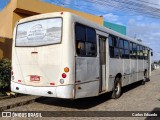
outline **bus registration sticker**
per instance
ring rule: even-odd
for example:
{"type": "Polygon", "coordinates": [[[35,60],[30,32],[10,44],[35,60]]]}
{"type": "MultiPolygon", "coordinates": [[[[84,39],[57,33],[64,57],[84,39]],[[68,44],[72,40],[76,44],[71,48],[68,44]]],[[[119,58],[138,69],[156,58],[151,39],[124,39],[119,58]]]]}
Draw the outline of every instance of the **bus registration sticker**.
{"type": "Polygon", "coordinates": [[[30,77],[30,81],[40,81],[40,76],[36,75],[31,75],[30,77]]]}

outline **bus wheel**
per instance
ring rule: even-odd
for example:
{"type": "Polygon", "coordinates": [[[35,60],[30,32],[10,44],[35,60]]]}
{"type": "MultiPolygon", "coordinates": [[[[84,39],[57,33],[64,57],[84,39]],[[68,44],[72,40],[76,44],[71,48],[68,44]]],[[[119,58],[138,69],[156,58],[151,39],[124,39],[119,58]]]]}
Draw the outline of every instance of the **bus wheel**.
{"type": "Polygon", "coordinates": [[[141,83],[143,85],[145,85],[145,78],[144,78],[141,83]]]}
{"type": "Polygon", "coordinates": [[[145,68],[144,74],[145,82],[149,82],[150,80],[148,76],[147,78],[147,70],[145,68]]]}
{"type": "Polygon", "coordinates": [[[119,98],[121,95],[121,90],[122,92],[121,86],[122,88],[121,84],[121,80],[118,78],[116,78],[114,85],[113,91],[112,94],[112,98],[115,99],[119,98]]]}
{"type": "Polygon", "coordinates": [[[147,70],[145,70],[144,73],[144,77],[141,83],[142,85],[146,85],[145,84],[147,77],[147,70]]]}

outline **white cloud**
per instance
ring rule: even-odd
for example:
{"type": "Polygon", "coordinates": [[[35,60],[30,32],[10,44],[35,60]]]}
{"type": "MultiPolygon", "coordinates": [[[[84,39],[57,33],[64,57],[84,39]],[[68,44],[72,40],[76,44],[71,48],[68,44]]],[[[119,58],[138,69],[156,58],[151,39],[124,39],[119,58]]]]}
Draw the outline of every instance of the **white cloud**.
{"type": "Polygon", "coordinates": [[[115,24],[124,25],[120,20],[120,16],[116,15],[112,13],[108,13],[108,14],[103,15],[104,20],[108,22],[115,23],[115,24]]]}
{"type": "Polygon", "coordinates": [[[103,15],[104,19],[108,21],[115,22],[117,22],[119,17],[118,15],[114,15],[113,13],[110,13],[103,15]]]}

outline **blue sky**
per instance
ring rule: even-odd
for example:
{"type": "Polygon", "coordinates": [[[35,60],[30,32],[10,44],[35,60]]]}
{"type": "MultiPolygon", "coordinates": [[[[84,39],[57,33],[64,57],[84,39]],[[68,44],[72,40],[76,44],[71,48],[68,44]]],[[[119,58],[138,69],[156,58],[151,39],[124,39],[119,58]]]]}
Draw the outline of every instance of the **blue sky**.
{"type": "Polygon", "coordinates": [[[0,11],[5,7],[10,0],[0,0],[0,11]]]}
{"type": "MultiPolygon", "coordinates": [[[[40,0],[42,1],[61,6],[70,8],[75,10],[79,10],[80,11],[85,12],[99,16],[102,15],[106,21],[123,25],[127,27],[127,35],[134,38],[135,37],[139,39],[142,39],[143,42],[153,49],[154,53],[153,61],[154,60],[160,60],[160,15],[159,13],[159,17],[155,18],[153,17],[155,16],[148,16],[148,14],[145,15],[140,12],[143,12],[143,8],[142,6],[142,11],[136,12],[130,11],[124,8],[129,7],[126,5],[117,3],[120,1],[123,3],[125,0],[78,0],[40,0]],[[117,2],[112,2],[114,1],[119,1],[117,2]]],[[[159,10],[155,12],[160,12],[160,0],[139,0],[142,3],[147,6],[153,7],[159,10]]],[[[0,10],[7,4],[9,0],[0,0],[0,10]]],[[[130,1],[134,1],[132,2],[139,1],[137,0],[127,0],[130,1]]],[[[145,11],[148,11],[148,9],[145,9],[145,11]]]]}

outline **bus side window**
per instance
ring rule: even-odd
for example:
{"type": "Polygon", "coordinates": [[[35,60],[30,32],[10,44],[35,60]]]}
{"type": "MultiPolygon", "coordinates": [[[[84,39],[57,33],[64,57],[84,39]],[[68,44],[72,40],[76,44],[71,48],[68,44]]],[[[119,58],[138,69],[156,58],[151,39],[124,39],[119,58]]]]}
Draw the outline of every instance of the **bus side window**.
{"type": "Polygon", "coordinates": [[[143,53],[143,59],[145,59],[145,47],[143,45],[142,55],[143,53]]]}
{"type": "Polygon", "coordinates": [[[140,47],[141,46],[137,45],[137,58],[140,59],[140,47]]]}
{"type": "Polygon", "coordinates": [[[129,42],[126,40],[124,40],[120,38],[120,42],[119,45],[121,58],[124,58],[129,59],[129,42]]]}
{"type": "Polygon", "coordinates": [[[126,40],[124,40],[124,58],[130,59],[129,58],[129,42],[126,40]]]}
{"type": "Polygon", "coordinates": [[[140,55],[139,59],[143,59],[143,48],[144,47],[140,46],[140,50],[139,53],[140,51],[139,57],[140,55]]]}
{"type": "Polygon", "coordinates": [[[133,44],[134,43],[130,42],[130,58],[133,58],[133,44]]]}
{"type": "Polygon", "coordinates": [[[139,53],[138,51],[140,51],[138,49],[140,48],[137,46],[138,45],[132,42],[130,42],[130,57],[133,59],[137,59],[137,57],[139,53]]]}
{"type": "Polygon", "coordinates": [[[119,43],[120,55],[121,58],[124,58],[125,53],[124,50],[124,46],[123,39],[120,38],[119,43]]]}
{"type": "Polygon", "coordinates": [[[81,25],[77,24],[76,23],[75,32],[76,46],[76,51],[78,56],[82,56],[86,55],[85,52],[85,37],[86,39],[85,27],[81,25]]]}
{"type": "Polygon", "coordinates": [[[118,37],[111,35],[109,37],[109,45],[110,57],[113,58],[119,58],[119,49],[118,42],[119,44],[118,40],[119,42],[118,37]]]}
{"type": "Polygon", "coordinates": [[[136,59],[137,59],[137,44],[133,43],[132,49],[133,51],[133,58],[136,59]]]}
{"type": "Polygon", "coordinates": [[[88,56],[92,56],[93,57],[97,55],[97,50],[96,37],[96,33],[94,29],[87,27],[86,28],[86,55],[88,56]]]}
{"type": "Polygon", "coordinates": [[[109,36],[109,47],[110,57],[113,58],[114,58],[114,52],[113,41],[111,36],[109,36]]]}
{"type": "Polygon", "coordinates": [[[146,46],[144,49],[144,59],[147,60],[148,58],[148,50],[146,46]]]}
{"type": "Polygon", "coordinates": [[[92,28],[79,24],[76,24],[75,28],[75,32],[76,46],[76,52],[78,56],[87,57],[96,57],[97,55],[97,50],[96,35],[96,31],[92,28]]]}

